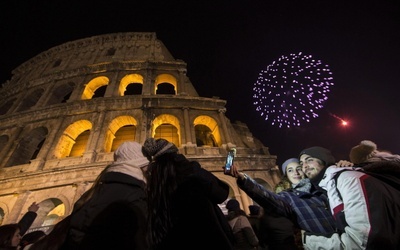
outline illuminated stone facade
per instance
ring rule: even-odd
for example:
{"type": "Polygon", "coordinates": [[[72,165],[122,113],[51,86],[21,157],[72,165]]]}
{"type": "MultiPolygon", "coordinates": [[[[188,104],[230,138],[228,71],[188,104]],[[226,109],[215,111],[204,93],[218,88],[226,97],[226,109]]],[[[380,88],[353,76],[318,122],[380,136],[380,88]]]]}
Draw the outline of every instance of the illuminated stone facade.
{"type": "Polygon", "coordinates": [[[223,174],[222,169],[228,149],[237,148],[236,165],[270,189],[281,179],[275,163],[276,159],[260,141],[253,137],[246,124],[238,122],[232,123],[225,115],[226,100],[200,97],[186,74],[187,64],[181,60],[176,60],[154,33],[117,33],[91,37],[59,45],[39,54],[16,68],[11,79],[3,84],[0,92],[0,222],[4,224],[18,221],[34,200],[40,205],[37,218],[31,228],[50,227],[70,213],[74,203],[90,186],[102,169],[112,161],[113,152],[123,141],[134,140],[143,143],[147,137],[164,138],[176,144],[181,152],[190,159],[197,160],[204,167],[231,186],[231,197],[237,197],[246,211],[252,201],[236,187],[235,179],[223,174]]]}

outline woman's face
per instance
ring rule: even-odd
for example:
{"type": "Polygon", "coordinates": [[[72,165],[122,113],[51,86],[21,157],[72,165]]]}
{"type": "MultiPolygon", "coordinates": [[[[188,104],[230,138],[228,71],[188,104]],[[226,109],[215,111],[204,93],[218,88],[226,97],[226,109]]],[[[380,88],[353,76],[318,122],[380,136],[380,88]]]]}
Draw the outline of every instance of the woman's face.
{"type": "Polygon", "coordinates": [[[304,177],[305,176],[299,163],[293,162],[291,163],[289,163],[286,168],[286,174],[289,180],[292,184],[298,184],[304,177]]]}
{"type": "Polygon", "coordinates": [[[21,237],[20,233],[20,229],[17,229],[15,232],[11,241],[11,246],[16,247],[20,244],[21,237]]]}

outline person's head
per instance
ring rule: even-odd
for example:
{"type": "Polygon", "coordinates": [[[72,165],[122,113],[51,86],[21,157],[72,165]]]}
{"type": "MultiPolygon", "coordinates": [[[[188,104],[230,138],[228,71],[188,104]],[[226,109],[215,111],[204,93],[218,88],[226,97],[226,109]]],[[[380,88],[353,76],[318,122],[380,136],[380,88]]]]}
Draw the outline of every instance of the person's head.
{"type": "Polygon", "coordinates": [[[124,168],[132,174],[136,178],[146,183],[145,173],[147,172],[147,168],[150,162],[148,158],[143,154],[143,150],[142,145],[137,142],[133,141],[126,141],[121,144],[114,153],[114,163],[109,166],[106,172],[111,171],[119,171],[120,168],[124,168]]]}
{"type": "Polygon", "coordinates": [[[367,162],[388,161],[395,161],[400,162],[400,156],[386,151],[379,150],[377,149],[377,145],[373,142],[369,140],[362,140],[359,145],[354,146],[350,151],[349,157],[351,162],[355,164],[365,163],[367,162]]]}
{"type": "Polygon", "coordinates": [[[147,138],[143,146],[143,151],[145,156],[146,156],[152,160],[155,161],[160,157],[167,154],[176,153],[179,151],[177,147],[172,143],[164,139],[160,138],[161,139],[147,138]]]}
{"type": "Polygon", "coordinates": [[[282,171],[285,176],[287,176],[287,177],[292,184],[298,184],[305,176],[299,163],[299,159],[295,158],[291,158],[287,160],[282,164],[282,171]]]}
{"type": "Polygon", "coordinates": [[[335,159],[332,154],[328,149],[317,146],[307,148],[301,151],[300,155],[299,153],[300,164],[304,173],[308,178],[312,179],[316,177],[323,170],[327,167],[335,164],[335,159]]]}
{"type": "Polygon", "coordinates": [[[19,246],[21,238],[20,231],[18,224],[8,224],[0,226],[0,248],[6,248],[12,249],[14,246],[16,250],[18,245],[19,246]]]}
{"type": "Polygon", "coordinates": [[[149,163],[149,159],[143,154],[143,149],[142,145],[137,142],[133,141],[126,141],[121,144],[114,153],[114,164],[127,164],[134,167],[141,168],[147,167],[149,163]]]}
{"type": "Polygon", "coordinates": [[[21,239],[20,243],[21,247],[24,247],[30,244],[32,244],[36,242],[45,236],[46,236],[46,234],[45,232],[41,230],[37,230],[37,231],[30,232],[25,234],[21,239]]]}
{"type": "Polygon", "coordinates": [[[228,211],[229,212],[234,211],[238,211],[240,210],[240,206],[239,202],[235,199],[230,199],[226,204],[226,208],[228,211]]]}

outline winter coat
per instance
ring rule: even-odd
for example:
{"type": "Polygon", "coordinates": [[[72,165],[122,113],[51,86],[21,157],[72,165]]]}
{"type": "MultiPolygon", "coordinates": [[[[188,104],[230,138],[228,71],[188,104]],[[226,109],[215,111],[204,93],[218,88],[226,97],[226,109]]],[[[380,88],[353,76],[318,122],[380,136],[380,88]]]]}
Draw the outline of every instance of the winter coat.
{"type": "Polygon", "coordinates": [[[233,231],[234,237],[235,235],[235,240],[234,249],[237,250],[242,250],[257,249],[257,247],[259,243],[259,241],[247,217],[243,215],[236,214],[235,212],[229,212],[227,218],[230,225],[233,231]]]}
{"type": "Polygon", "coordinates": [[[148,249],[148,243],[146,239],[147,213],[147,204],[145,191],[144,187],[145,183],[129,175],[118,172],[106,172],[100,181],[99,187],[90,199],[79,209],[73,212],[71,217],[69,234],[67,238],[67,249],[148,249]]]}
{"type": "MultiPolygon", "coordinates": [[[[328,195],[332,214],[340,224],[344,232],[340,234],[336,233],[329,237],[305,234],[303,238],[303,242],[306,249],[383,249],[388,250],[400,248],[400,191],[394,188],[386,183],[360,171],[345,171],[353,168],[343,168],[329,167],[326,171],[324,177],[318,185],[326,190],[328,195]]],[[[381,161],[382,166],[383,168],[385,163],[381,161]]]]}
{"type": "Polygon", "coordinates": [[[288,218],[298,227],[306,231],[322,234],[331,234],[336,231],[336,227],[334,219],[329,211],[327,197],[322,192],[318,191],[305,192],[293,189],[281,192],[277,194],[268,190],[251,178],[247,176],[243,181],[239,178],[237,181],[238,186],[258,204],[264,208],[266,214],[271,213],[288,218]]]}

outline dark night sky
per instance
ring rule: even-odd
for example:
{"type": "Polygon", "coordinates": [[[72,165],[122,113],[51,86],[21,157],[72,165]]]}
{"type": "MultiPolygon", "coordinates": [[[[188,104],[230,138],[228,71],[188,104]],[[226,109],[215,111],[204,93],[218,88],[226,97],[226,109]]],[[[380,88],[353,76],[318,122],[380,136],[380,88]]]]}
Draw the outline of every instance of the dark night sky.
{"type": "Polygon", "coordinates": [[[0,84],[11,78],[12,69],[42,52],[66,42],[96,35],[120,32],[155,32],[176,59],[181,59],[188,64],[188,76],[200,95],[206,97],[218,96],[227,101],[227,117],[233,122],[237,120],[246,123],[254,136],[270,149],[270,153],[278,156],[278,165],[290,157],[296,156],[302,148],[318,145],[331,149],[337,158],[348,159],[349,149],[364,139],[374,140],[380,148],[400,154],[400,100],[399,96],[400,52],[400,16],[399,1],[332,1],[314,0],[310,1],[264,0],[240,1],[231,0],[197,1],[182,0],[162,1],[95,1],[76,1],[72,0],[42,1],[1,0],[0,31],[2,38],[0,42],[2,50],[0,58],[0,84]],[[310,54],[328,64],[333,73],[334,83],[324,109],[319,112],[320,117],[298,128],[280,129],[271,125],[254,110],[252,88],[260,71],[282,55],[300,52],[310,54]],[[350,121],[350,125],[345,128],[330,113],[350,121]]]}

